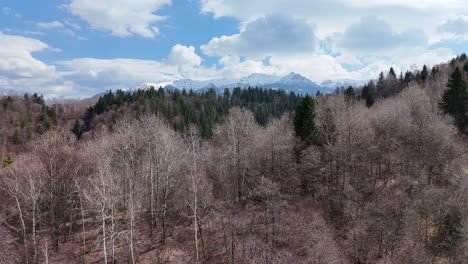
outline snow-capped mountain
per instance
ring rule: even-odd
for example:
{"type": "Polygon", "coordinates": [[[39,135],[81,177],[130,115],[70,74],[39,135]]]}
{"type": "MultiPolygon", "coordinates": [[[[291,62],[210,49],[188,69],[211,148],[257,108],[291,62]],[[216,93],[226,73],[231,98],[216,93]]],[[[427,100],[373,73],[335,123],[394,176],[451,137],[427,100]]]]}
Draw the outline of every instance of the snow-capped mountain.
{"type": "Polygon", "coordinates": [[[281,77],[277,76],[270,75],[264,74],[255,73],[240,79],[236,82],[226,85],[226,88],[234,88],[241,87],[239,88],[257,87],[261,87],[267,84],[275,83],[281,79],[281,77]]]}
{"type": "Polygon", "coordinates": [[[324,93],[332,92],[328,88],[324,88],[318,85],[307,78],[299,74],[295,73],[290,73],[274,83],[265,85],[264,88],[279,89],[300,94],[306,94],[315,95],[317,91],[324,93]]]}
{"type": "Polygon", "coordinates": [[[344,87],[346,88],[350,86],[355,87],[360,87],[366,84],[369,80],[363,80],[343,79],[338,79],[336,80],[326,80],[320,83],[322,84],[319,84],[323,87],[328,87],[326,88],[334,89],[338,87],[344,87]]]}
{"type": "Polygon", "coordinates": [[[267,89],[278,89],[301,94],[315,94],[319,89],[323,94],[331,91],[330,89],[321,87],[302,75],[295,73],[291,73],[283,77],[264,74],[255,73],[246,77],[238,79],[215,79],[204,81],[199,81],[188,79],[183,79],[177,80],[167,86],[168,89],[192,89],[198,91],[206,91],[209,89],[215,89],[218,93],[222,93],[225,88],[232,89],[239,87],[241,88],[256,87],[261,87],[267,89]]]}
{"type": "Polygon", "coordinates": [[[198,92],[205,92],[213,88],[217,93],[222,94],[225,88],[231,89],[238,88],[259,87],[267,89],[283,90],[300,94],[308,94],[315,95],[317,91],[324,93],[330,93],[337,87],[346,87],[350,85],[354,87],[363,85],[366,81],[346,79],[338,80],[328,80],[323,82],[319,85],[300,74],[292,72],[284,77],[265,74],[255,73],[245,77],[237,79],[229,79],[223,78],[199,81],[201,80],[183,79],[176,80],[170,83],[162,83],[158,84],[154,83],[146,83],[129,90],[146,89],[153,87],[157,88],[162,87],[167,90],[184,89],[189,90],[191,89],[198,92]]]}

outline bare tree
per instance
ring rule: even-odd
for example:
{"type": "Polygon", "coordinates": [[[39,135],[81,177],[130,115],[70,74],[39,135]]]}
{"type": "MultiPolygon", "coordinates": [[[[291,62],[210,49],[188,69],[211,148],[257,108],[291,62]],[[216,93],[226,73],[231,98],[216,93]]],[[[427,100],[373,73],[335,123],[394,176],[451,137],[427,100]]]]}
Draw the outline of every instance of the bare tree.
{"type": "Polygon", "coordinates": [[[243,198],[246,181],[246,175],[249,164],[249,156],[251,149],[253,137],[254,133],[258,126],[253,115],[250,111],[239,108],[232,108],[226,117],[225,122],[214,129],[215,139],[222,147],[224,151],[223,159],[225,160],[228,167],[230,183],[235,191],[231,197],[237,201],[241,201],[243,198]]]}

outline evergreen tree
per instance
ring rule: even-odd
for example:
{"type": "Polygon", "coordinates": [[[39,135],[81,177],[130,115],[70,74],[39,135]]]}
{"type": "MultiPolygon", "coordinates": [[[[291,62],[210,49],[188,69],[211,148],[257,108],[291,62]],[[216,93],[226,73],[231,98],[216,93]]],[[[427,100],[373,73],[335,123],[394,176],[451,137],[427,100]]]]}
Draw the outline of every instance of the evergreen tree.
{"type": "Polygon", "coordinates": [[[432,78],[434,78],[436,74],[437,74],[439,70],[437,66],[434,66],[431,71],[432,78]]]}
{"type": "Polygon", "coordinates": [[[395,78],[396,80],[396,74],[392,66],[389,71],[388,77],[391,78],[395,78]]]}
{"type": "Polygon", "coordinates": [[[454,72],[451,76],[447,84],[447,88],[442,96],[440,104],[441,109],[446,113],[454,117],[456,126],[463,132],[467,131],[464,131],[468,124],[468,84],[466,80],[463,75],[462,71],[457,67],[454,72]]]}
{"type": "Polygon", "coordinates": [[[451,255],[456,252],[458,248],[463,240],[463,232],[462,234],[463,226],[463,216],[461,210],[455,207],[449,209],[444,215],[438,229],[437,235],[434,241],[434,248],[437,254],[446,255],[451,255]]]}
{"type": "Polygon", "coordinates": [[[464,65],[464,70],[467,74],[468,72],[468,63],[467,61],[464,65]]]}
{"type": "Polygon", "coordinates": [[[375,89],[374,84],[372,81],[363,87],[361,97],[365,100],[366,104],[367,107],[371,107],[374,103],[375,99],[374,100],[375,89]]]}
{"type": "Polygon", "coordinates": [[[16,129],[14,132],[12,139],[13,144],[18,145],[22,144],[21,143],[21,137],[19,131],[16,129]]]}
{"type": "Polygon", "coordinates": [[[350,86],[345,90],[344,95],[347,102],[352,102],[356,97],[355,92],[352,86],[350,86]]]}
{"type": "Polygon", "coordinates": [[[84,130],[81,124],[80,123],[80,122],[77,118],[77,121],[76,119],[73,127],[71,131],[74,133],[78,140],[80,139],[82,134],[83,134],[84,130]]]}
{"type": "Polygon", "coordinates": [[[424,82],[427,78],[429,73],[428,69],[426,65],[424,65],[422,70],[420,74],[420,77],[424,82]]]}
{"type": "Polygon", "coordinates": [[[301,102],[297,108],[294,118],[294,127],[296,135],[301,139],[307,144],[316,143],[316,136],[315,115],[315,105],[314,100],[310,95],[306,95],[301,102]]]}

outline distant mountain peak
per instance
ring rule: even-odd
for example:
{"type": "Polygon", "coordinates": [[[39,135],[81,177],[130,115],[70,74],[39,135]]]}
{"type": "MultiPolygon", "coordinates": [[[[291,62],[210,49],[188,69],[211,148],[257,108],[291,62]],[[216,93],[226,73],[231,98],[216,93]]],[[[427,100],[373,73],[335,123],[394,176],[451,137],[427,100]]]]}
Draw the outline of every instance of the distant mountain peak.
{"type": "Polygon", "coordinates": [[[312,81],[298,73],[291,72],[291,73],[285,76],[279,80],[279,83],[296,84],[308,85],[315,84],[312,81]]]}
{"type": "Polygon", "coordinates": [[[213,89],[218,93],[222,93],[226,89],[256,87],[267,89],[283,90],[289,92],[293,92],[297,94],[307,94],[314,95],[318,90],[322,93],[328,93],[333,91],[338,86],[347,86],[351,85],[355,87],[359,86],[365,83],[366,81],[346,79],[338,80],[328,80],[324,81],[319,85],[315,83],[306,77],[296,72],[292,72],[284,76],[278,76],[261,73],[252,73],[245,77],[237,79],[231,79],[223,78],[199,81],[185,78],[183,79],[179,79],[169,83],[159,83],[161,84],[147,83],[143,84],[133,89],[148,89],[153,85],[156,89],[161,86],[168,90],[183,89],[204,92],[213,89]]]}

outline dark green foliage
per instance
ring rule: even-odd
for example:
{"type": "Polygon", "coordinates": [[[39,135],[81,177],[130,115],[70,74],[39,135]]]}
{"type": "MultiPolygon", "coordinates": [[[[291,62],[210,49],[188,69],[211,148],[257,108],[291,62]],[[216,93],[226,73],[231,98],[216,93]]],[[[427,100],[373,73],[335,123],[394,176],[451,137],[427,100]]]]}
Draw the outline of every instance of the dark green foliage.
{"type": "Polygon", "coordinates": [[[433,79],[439,71],[439,68],[436,66],[434,66],[431,71],[431,75],[433,79]]]}
{"type": "Polygon", "coordinates": [[[301,98],[293,93],[289,93],[282,91],[268,90],[260,88],[250,88],[244,89],[236,88],[232,90],[225,89],[223,95],[217,95],[215,90],[211,89],[202,93],[177,91],[166,91],[162,88],[156,89],[152,88],[145,90],[140,90],[130,93],[119,90],[115,93],[109,91],[100,98],[96,104],[88,109],[84,119],[84,132],[93,128],[99,115],[109,112],[112,112],[113,119],[117,118],[123,108],[128,109],[137,117],[146,113],[156,113],[167,119],[177,131],[183,132],[187,132],[191,124],[195,125],[199,128],[200,134],[203,138],[210,138],[212,135],[212,128],[223,120],[229,109],[235,106],[245,107],[253,112],[258,123],[264,125],[272,118],[280,118],[284,112],[293,112],[298,105],[301,98]]]}
{"type": "Polygon", "coordinates": [[[453,255],[459,247],[463,241],[463,215],[461,209],[454,207],[448,210],[445,213],[439,225],[437,234],[433,242],[433,248],[436,254],[441,255],[453,255]]]}
{"type": "Polygon", "coordinates": [[[426,65],[424,65],[422,70],[420,74],[420,77],[423,81],[426,80],[429,74],[429,73],[428,69],[426,65]]]}
{"type": "Polygon", "coordinates": [[[392,78],[396,78],[396,74],[392,66],[389,71],[388,77],[392,78]]]}
{"type": "Polygon", "coordinates": [[[409,71],[408,70],[405,74],[404,80],[404,84],[406,85],[415,80],[415,77],[413,73],[409,71]]]}
{"type": "Polygon", "coordinates": [[[344,95],[347,102],[351,102],[355,100],[356,98],[355,92],[352,86],[350,86],[345,90],[344,95]]]}
{"type": "Polygon", "coordinates": [[[451,76],[447,84],[447,88],[444,93],[441,101],[439,105],[444,112],[451,115],[455,120],[455,124],[463,133],[468,125],[468,118],[467,114],[468,110],[468,84],[466,80],[463,75],[462,71],[457,67],[451,76]]]}
{"type": "Polygon", "coordinates": [[[77,120],[76,119],[73,127],[71,131],[73,132],[78,140],[80,139],[84,131],[84,127],[83,127],[78,119],[77,120]]]}
{"type": "Polygon", "coordinates": [[[12,141],[14,145],[20,145],[22,143],[21,136],[18,130],[15,130],[13,135],[12,137],[12,141]]]}
{"type": "Polygon", "coordinates": [[[9,108],[13,105],[14,99],[10,96],[6,96],[8,97],[4,97],[0,100],[0,104],[5,108],[3,109],[7,109],[9,108]]]}
{"type": "Polygon", "coordinates": [[[2,167],[5,168],[9,166],[14,163],[14,160],[11,154],[8,154],[6,158],[3,160],[3,164],[2,167]]]}
{"type": "Polygon", "coordinates": [[[43,124],[43,125],[46,129],[50,129],[51,127],[51,125],[56,125],[57,123],[57,115],[54,108],[48,107],[47,105],[43,105],[41,113],[39,116],[39,117],[38,121],[43,124]]]}
{"type": "Polygon", "coordinates": [[[364,101],[365,99],[366,105],[367,107],[371,107],[374,104],[375,100],[374,98],[375,94],[375,86],[373,82],[371,81],[363,87],[361,95],[361,97],[364,101]]]}
{"type": "Polygon", "coordinates": [[[296,134],[301,140],[307,144],[317,143],[316,136],[317,136],[315,122],[315,103],[313,98],[307,95],[306,95],[301,102],[297,108],[294,118],[294,129],[296,134]]]}
{"type": "Polygon", "coordinates": [[[465,72],[468,73],[468,63],[467,61],[464,65],[464,67],[463,67],[465,72]]]}
{"type": "Polygon", "coordinates": [[[31,100],[34,104],[35,103],[42,105],[45,105],[45,102],[42,95],[39,96],[37,93],[35,93],[31,96],[31,100]]]}

